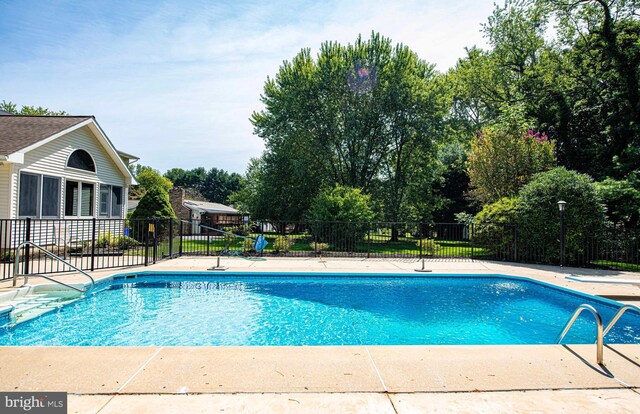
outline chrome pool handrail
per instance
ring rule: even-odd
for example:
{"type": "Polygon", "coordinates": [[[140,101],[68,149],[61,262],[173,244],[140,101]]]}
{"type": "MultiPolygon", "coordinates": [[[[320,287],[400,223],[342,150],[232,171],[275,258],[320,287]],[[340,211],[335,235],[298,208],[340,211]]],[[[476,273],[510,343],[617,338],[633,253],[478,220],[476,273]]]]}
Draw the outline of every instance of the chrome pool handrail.
{"type": "Polygon", "coordinates": [[[596,321],[597,329],[596,341],[597,359],[597,363],[600,365],[604,365],[603,360],[603,341],[604,343],[603,324],[602,319],[598,311],[593,306],[586,304],[581,304],[574,312],[572,316],[566,324],[563,330],[556,340],[556,343],[560,343],[572,326],[582,311],[587,310],[592,313],[596,321]]]}
{"type": "Polygon", "coordinates": [[[17,282],[17,278],[23,276],[24,278],[24,283],[23,285],[28,283],[28,277],[40,277],[82,293],[86,293],[93,289],[95,285],[95,280],[86,272],[67,261],[47,250],[35,243],[30,241],[26,241],[18,245],[15,255],[15,259],[13,273],[13,286],[16,286],[17,282]],[[32,246],[51,258],[57,260],[75,270],[90,279],[90,286],[86,289],[78,288],[69,284],[59,281],[50,277],[39,274],[31,274],[31,275],[19,273],[20,252],[24,246],[32,246]]]}
{"type": "Polygon", "coordinates": [[[630,304],[626,304],[621,307],[618,310],[604,330],[603,335],[604,336],[611,330],[623,314],[628,310],[634,310],[639,313],[640,313],[640,307],[636,305],[630,304]]]}

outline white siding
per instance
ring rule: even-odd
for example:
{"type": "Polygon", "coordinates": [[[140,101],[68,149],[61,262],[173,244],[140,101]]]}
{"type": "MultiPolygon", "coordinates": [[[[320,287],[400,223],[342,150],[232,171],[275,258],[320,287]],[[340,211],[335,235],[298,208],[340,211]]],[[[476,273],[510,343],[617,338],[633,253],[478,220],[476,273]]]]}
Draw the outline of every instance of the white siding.
{"type": "Polygon", "coordinates": [[[7,163],[3,163],[0,166],[0,219],[9,218],[11,189],[11,165],[7,163]]]}
{"type": "MultiPolygon", "coordinates": [[[[25,163],[19,166],[20,170],[63,178],[61,193],[61,218],[64,214],[64,192],[66,179],[85,182],[94,184],[94,217],[98,215],[99,183],[125,187],[126,185],[125,177],[115,164],[113,160],[86,126],[69,133],[35,149],[25,154],[25,163]],[[96,168],[96,173],[66,167],[69,156],[77,149],[82,149],[86,151],[93,157],[96,168]]],[[[14,200],[17,199],[17,187],[14,193],[14,200]]]]}

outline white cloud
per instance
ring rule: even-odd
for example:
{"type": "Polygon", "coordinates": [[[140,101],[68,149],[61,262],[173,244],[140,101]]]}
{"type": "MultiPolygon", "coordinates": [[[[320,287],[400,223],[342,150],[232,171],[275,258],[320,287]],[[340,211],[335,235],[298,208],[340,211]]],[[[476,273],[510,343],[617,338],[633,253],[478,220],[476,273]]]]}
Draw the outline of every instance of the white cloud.
{"type": "Polygon", "coordinates": [[[117,147],[140,156],[142,162],[164,171],[172,167],[192,168],[198,166],[222,168],[242,173],[250,157],[259,155],[262,150],[262,141],[253,135],[248,119],[252,112],[261,108],[259,96],[267,76],[273,76],[283,60],[290,59],[302,48],[311,47],[315,54],[324,40],[336,40],[342,43],[352,42],[360,32],[366,38],[373,29],[390,38],[396,43],[404,43],[440,70],[446,70],[464,55],[464,47],[484,43],[478,29],[492,9],[490,1],[482,4],[468,0],[460,2],[420,1],[402,2],[337,2],[332,5],[317,3],[305,7],[284,3],[256,3],[237,8],[199,4],[189,9],[171,3],[156,10],[127,30],[113,31],[105,24],[87,25],[75,36],[64,35],[32,50],[33,57],[23,61],[6,63],[0,70],[0,89],[6,94],[2,97],[19,103],[41,105],[78,114],[93,114],[117,147]]]}

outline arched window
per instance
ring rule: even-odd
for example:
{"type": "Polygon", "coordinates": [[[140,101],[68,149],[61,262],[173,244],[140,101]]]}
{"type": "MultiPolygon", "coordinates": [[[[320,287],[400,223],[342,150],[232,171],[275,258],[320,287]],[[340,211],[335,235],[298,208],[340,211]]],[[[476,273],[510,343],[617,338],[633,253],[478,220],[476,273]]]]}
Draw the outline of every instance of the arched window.
{"type": "Polygon", "coordinates": [[[87,151],[79,149],[73,152],[69,158],[67,164],[68,167],[89,171],[94,172],[96,171],[95,164],[92,157],[87,151]]]}

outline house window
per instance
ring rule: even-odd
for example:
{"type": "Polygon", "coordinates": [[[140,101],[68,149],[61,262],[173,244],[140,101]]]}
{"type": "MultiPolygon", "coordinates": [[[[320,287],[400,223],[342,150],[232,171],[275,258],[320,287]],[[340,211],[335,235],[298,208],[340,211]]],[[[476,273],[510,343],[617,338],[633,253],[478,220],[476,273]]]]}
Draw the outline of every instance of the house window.
{"type": "Polygon", "coordinates": [[[60,180],[59,178],[21,172],[20,174],[19,203],[19,216],[24,217],[58,217],[60,210],[60,180]]]}
{"type": "Polygon", "coordinates": [[[87,151],[83,150],[77,150],[72,153],[67,162],[67,166],[69,167],[87,171],[94,172],[96,171],[95,164],[92,157],[87,151]]]}
{"type": "Polygon", "coordinates": [[[123,191],[122,187],[112,186],[111,210],[112,217],[121,217],[122,213],[123,203],[123,191]]]}
{"type": "Polygon", "coordinates": [[[21,173],[20,176],[19,205],[19,215],[25,217],[37,217],[38,215],[39,196],[40,188],[39,189],[40,180],[38,175],[29,174],[25,173],[21,173]]]}
{"type": "Polygon", "coordinates": [[[100,216],[107,217],[109,216],[114,217],[121,217],[123,204],[122,201],[122,187],[106,185],[100,185],[100,191],[99,212],[100,216]]]}
{"type": "Polygon", "coordinates": [[[111,193],[110,186],[106,185],[100,185],[99,212],[100,216],[109,216],[110,198],[111,193]]]}
{"type": "Polygon", "coordinates": [[[42,198],[41,213],[42,217],[59,217],[60,211],[60,203],[61,199],[60,194],[60,178],[43,176],[42,183],[42,198]]]}
{"type": "Polygon", "coordinates": [[[65,216],[93,216],[94,192],[94,184],[82,183],[74,181],[67,181],[65,189],[65,216]]]}

